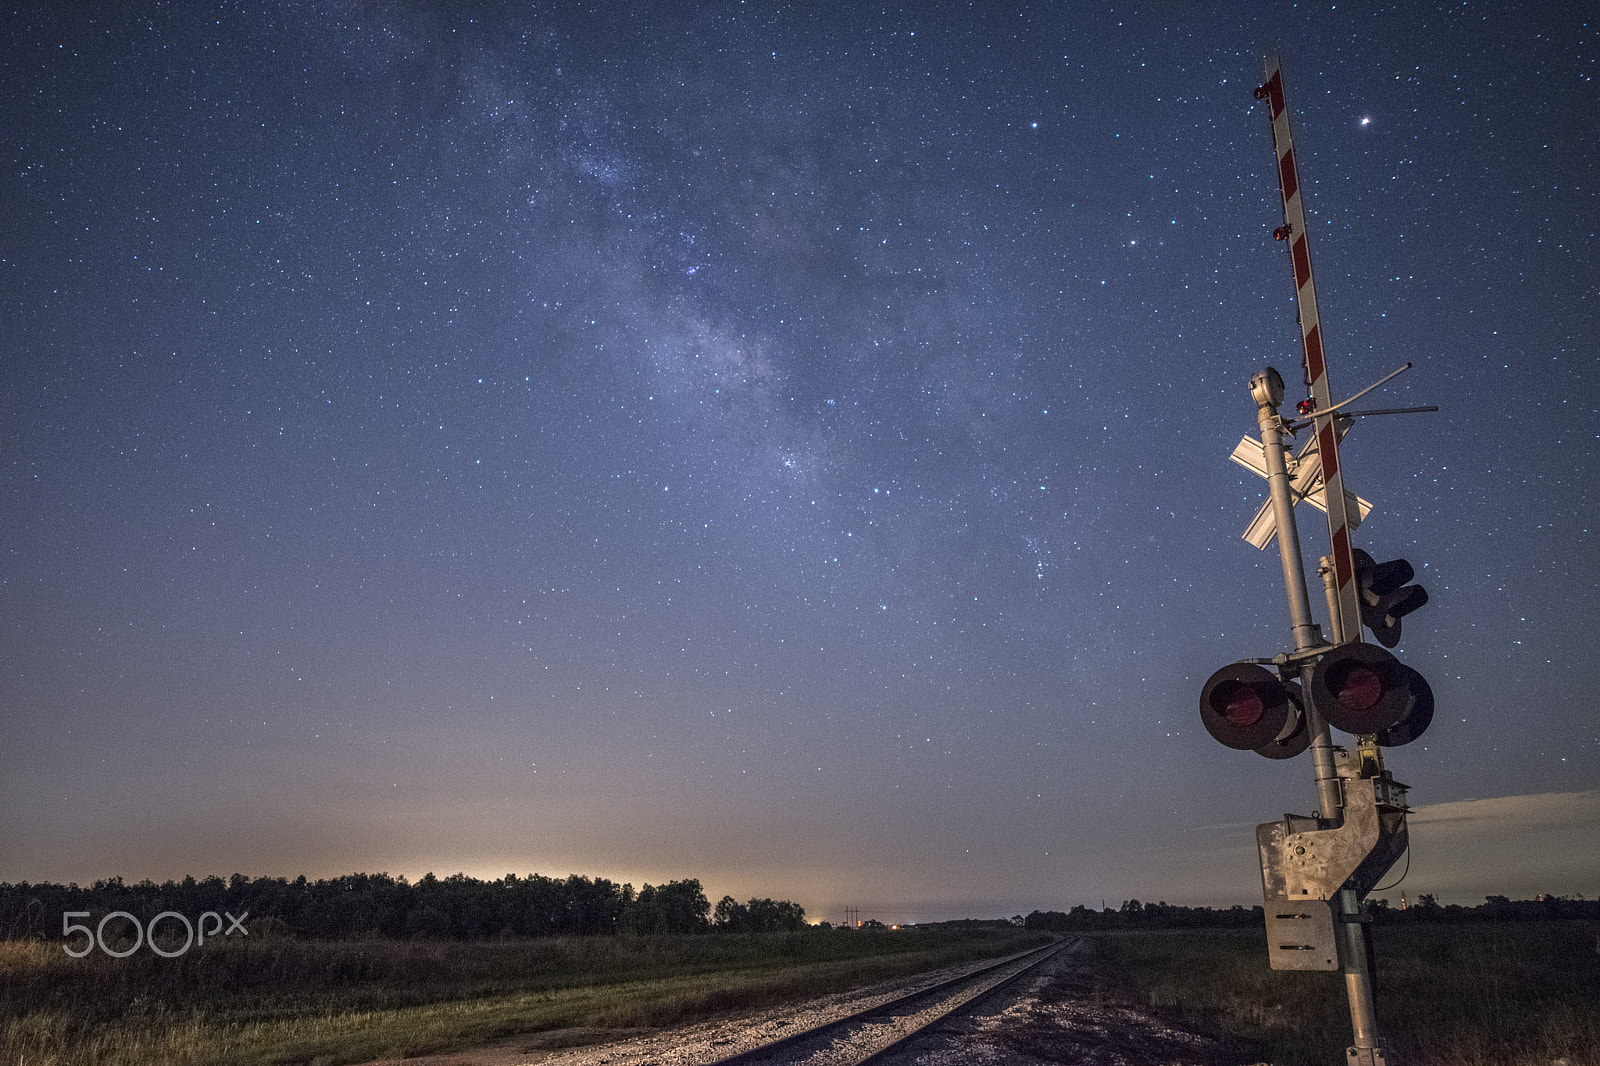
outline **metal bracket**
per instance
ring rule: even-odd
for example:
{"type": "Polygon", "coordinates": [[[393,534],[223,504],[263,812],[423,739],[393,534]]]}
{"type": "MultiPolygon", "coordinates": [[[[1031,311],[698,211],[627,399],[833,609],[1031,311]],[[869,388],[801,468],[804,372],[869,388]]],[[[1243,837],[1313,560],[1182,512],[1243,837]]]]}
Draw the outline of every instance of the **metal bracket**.
{"type": "Polygon", "coordinates": [[[1342,888],[1352,889],[1363,898],[1404,853],[1407,843],[1405,787],[1385,775],[1372,778],[1348,776],[1352,761],[1348,753],[1338,752],[1335,759],[1341,766],[1340,782],[1344,793],[1343,820],[1337,828],[1296,831],[1288,826],[1282,835],[1280,857],[1287,898],[1333,899],[1342,888]]]}
{"type": "MultiPolygon", "coordinates": [[[[1281,666],[1298,666],[1306,662],[1314,660],[1335,649],[1336,645],[1323,642],[1299,651],[1280,653],[1271,660],[1274,664],[1281,666]]],[[[1321,635],[1320,624],[1316,628],[1319,638],[1321,635]]]]}
{"type": "Polygon", "coordinates": [[[1319,641],[1310,648],[1293,652],[1282,652],[1270,657],[1257,657],[1240,659],[1236,661],[1246,664],[1283,667],[1295,667],[1315,659],[1335,649],[1335,645],[1326,642],[1322,634],[1320,625],[1314,625],[1319,641]]]}
{"type": "Polygon", "coordinates": [[[1406,850],[1407,838],[1405,788],[1385,771],[1373,777],[1359,777],[1361,761],[1342,749],[1334,753],[1344,800],[1341,819],[1336,826],[1330,819],[1285,814],[1284,819],[1257,826],[1270,964],[1276,970],[1338,970],[1340,966],[1335,923],[1363,921],[1362,915],[1338,915],[1334,902],[1343,888],[1353,890],[1359,899],[1371,890],[1406,850]]]}

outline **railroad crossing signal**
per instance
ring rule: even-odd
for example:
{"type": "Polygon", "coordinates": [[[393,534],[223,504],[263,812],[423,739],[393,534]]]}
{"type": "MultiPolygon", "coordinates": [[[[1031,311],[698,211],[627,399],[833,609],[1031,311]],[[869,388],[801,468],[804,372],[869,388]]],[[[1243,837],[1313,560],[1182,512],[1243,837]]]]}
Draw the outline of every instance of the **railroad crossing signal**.
{"type": "Polygon", "coordinates": [[[1352,423],[1347,406],[1388,378],[1336,405],[1332,398],[1306,231],[1305,209],[1279,63],[1271,56],[1256,99],[1268,102],[1285,221],[1272,234],[1289,248],[1296,293],[1306,397],[1295,406],[1303,421],[1288,422],[1278,413],[1285,394],[1283,376],[1269,366],[1251,379],[1261,443],[1245,437],[1231,458],[1267,479],[1269,498],[1243,536],[1258,549],[1278,541],[1294,645],[1292,652],[1223,667],[1210,676],[1201,692],[1200,713],[1208,732],[1226,746],[1282,759],[1311,748],[1320,810],[1257,826],[1270,962],[1274,969],[1343,970],[1354,1040],[1347,1051],[1347,1066],[1385,1066],[1373,1005],[1370,954],[1361,920],[1361,899],[1406,850],[1406,789],[1383,767],[1381,747],[1409,743],[1425,731],[1433,715],[1433,695],[1426,681],[1384,649],[1360,643],[1363,624],[1385,648],[1398,643],[1401,619],[1427,602],[1426,591],[1407,584],[1415,574],[1404,559],[1380,564],[1351,545],[1351,533],[1372,508],[1345,486],[1338,445],[1352,423]],[[1303,499],[1327,513],[1331,552],[1322,569],[1331,629],[1327,636],[1312,619],[1294,510],[1303,499]],[[1333,747],[1329,725],[1358,734],[1355,752],[1333,747]],[[1288,456],[1284,437],[1310,425],[1313,439],[1288,456]]]}

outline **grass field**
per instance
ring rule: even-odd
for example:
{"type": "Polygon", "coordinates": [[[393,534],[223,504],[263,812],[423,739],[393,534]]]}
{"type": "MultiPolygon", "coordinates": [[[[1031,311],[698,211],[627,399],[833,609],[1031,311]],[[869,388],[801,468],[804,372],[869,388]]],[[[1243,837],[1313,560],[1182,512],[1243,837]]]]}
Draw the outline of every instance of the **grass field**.
{"type": "Polygon", "coordinates": [[[765,1006],[1022,948],[1048,939],[1040,934],[989,926],[985,928],[867,932],[823,930],[745,936],[615,937],[451,943],[372,941],[320,942],[287,938],[218,940],[171,960],[142,950],[122,960],[95,952],[81,959],[69,958],[58,941],[0,941],[0,1063],[4,1066],[182,1066],[314,1063],[323,1066],[478,1045],[514,1034],[546,1033],[554,1040],[597,1040],[616,1030],[684,1022],[731,1010],[765,1006]]]}
{"type": "MultiPolygon", "coordinates": [[[[990,927],[869,933],[841,930],[759,935],[511,940],[469,943],[390,941],[219,940],[172,960],[142,951],[120,961],[98,953],[72,960],[55,941],[0,941],[0,1066],[121,1066],[316,1063],[323,1066],[478,1045],[516,1034],[540,1034],[552,1046],[774,1004],[1022,948],[1043,938],[1023,931],[990,927]]],[[[1600,922],[1448,922],[1377,926],[1378,1007],[1385,1050],[1406,1066],[1600,1066],[1600,922]]],[[[1249,1052],[1246,1059],[1284,1066],[1322,1066],[1342,1061],[1350,1030],[1342,982],[1336,973],[1278,973],[1267,968],[1264,934],[1256,929],[1096,934],[1096,954],[1113,983],[1137,1001],[1249,1052]]]]}
{"type": "MultiPolygon", "coordinates": [[[[1589,921],[1518,922],[1452,921],[1378,926],[1374,931],[1377,966],[1376,998],[1381,1042],[1391,1058],[1410,1066],[1600,1066],[1600,923],[1589,921]]],[[[1095,938],[1113,977],[1157,1010],[1245,1046],[1276,1066],[1324,1066],[1342,1061],[1351,1033],[1342,977],[1336,973],[1275,972],[1267,968],[1264,932],[1256,930],[1112,934],[1095,938]]]]}

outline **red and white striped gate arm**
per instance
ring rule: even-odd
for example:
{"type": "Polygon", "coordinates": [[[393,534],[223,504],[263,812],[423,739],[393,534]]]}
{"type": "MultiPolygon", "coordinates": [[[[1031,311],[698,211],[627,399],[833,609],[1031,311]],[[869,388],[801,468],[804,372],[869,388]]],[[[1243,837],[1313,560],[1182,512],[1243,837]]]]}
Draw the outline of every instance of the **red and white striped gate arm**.
{"type": "MultiPolygon", "coordinates": [[[[1273,235],[1286,242],[1291,253],[1303,345],[1303,365],[1317,413],[1333,405],[1311,267],[1302,196],[1284,94],[1281,66],[1276,55],[1266,59],[1266,82],[1255,91],[1256,98],[1268,100],[1286,224],[1273,235]]],[[[1316,431],[1328,506],[1327,513],[1340,617],[1332,620],[1336,644],[1360,639],[1361,629],[1350,532],[1334,416],[1316,417],[1316,431]]]]}

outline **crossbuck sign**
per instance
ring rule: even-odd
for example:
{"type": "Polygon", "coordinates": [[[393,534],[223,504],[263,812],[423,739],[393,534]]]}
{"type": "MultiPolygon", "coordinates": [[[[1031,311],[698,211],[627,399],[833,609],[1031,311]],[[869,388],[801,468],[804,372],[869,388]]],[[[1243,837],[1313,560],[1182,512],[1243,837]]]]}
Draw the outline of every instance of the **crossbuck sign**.
{"type": "MultiPolygon", "coordinates": [[[[1318,437],[1312,436],[1286,464],[1291,477],[1291,489],[1295,503],[1304,500],[1323,513],[1328,511],[1322,464],[1318,448],[1318,437]]],[[[1264,550],[1276,536],[1276,524],[1269,499],[1263,503],[1243,534],[1243,539],[1258,549],[1264,550]]],[[[1264,449],[1260,440],[1246,436],[1242,439],[1229,458],[1264,478],[1268,477],[1264,449]]],[[[1351,529],[1357,527],[1371,512],[1373,505],[1341,484],[1345,501],[1345,511],[1351,529]]],[[[1338,437],[1342,438],[1349,425],[1349,420],[1339,419],[1338,437]]]]}

